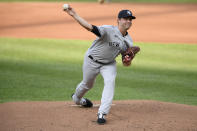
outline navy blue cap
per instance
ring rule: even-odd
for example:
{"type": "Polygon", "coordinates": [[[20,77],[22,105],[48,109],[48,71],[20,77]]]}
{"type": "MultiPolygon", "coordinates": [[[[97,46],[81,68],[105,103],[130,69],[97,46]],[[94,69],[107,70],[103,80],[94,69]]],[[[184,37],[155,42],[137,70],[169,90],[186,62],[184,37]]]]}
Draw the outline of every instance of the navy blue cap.
{"type": "Polygon", "coordinates": [[[118,18],[123,18],[132,17],[132,19],[136,19],[136,17],[131,14],[133,13],[129,10],[121,10],[118,15],[118,18]]]}

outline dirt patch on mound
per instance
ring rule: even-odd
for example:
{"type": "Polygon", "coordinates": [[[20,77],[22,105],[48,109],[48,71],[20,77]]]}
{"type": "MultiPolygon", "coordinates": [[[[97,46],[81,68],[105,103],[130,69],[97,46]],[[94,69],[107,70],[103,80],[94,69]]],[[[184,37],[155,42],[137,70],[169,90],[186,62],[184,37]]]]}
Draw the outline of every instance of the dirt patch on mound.
{"type": "MultiPolygon", "coordinates": [[[[115,3],[105,4],[101,5],[97,3],[68,3],[77,11],[79,15],[86,19],[90,23],[96,25],[116,25],[116,21],[118,12],[122,9],[131,9],[137,18],[133,23],[133,27],[129,31],[135,42],[166,42],[189,43],[197,43],[197,36],[196,38],[197,31],[196,27],[197,19],[197,4],[145,4],[123,3],[115,3]]],[[[43,2],[36,3],[32,3],[29,2],[25,3],[0,3],[0,37],[17,37],[24,38],[28,37],[35,38],[51,38],[72,39],[76,39],[91,40],[95,39],[95,35],[89,32],[84,29],[76,22],[69,16],[62,11],[62,7],[63,3],[41,3],[43,2]]]]}
{"type": "Polygon", "coordinates": [[[114,101],[110,112],[107,118],[107,123],[104,125],[98,125],[96,122],[96,115],[98,108],[99,102],[94,102],[94,107],[89,109],[76,106],[71,102],[12,102],[0,104],[0,130],[5,131],[94,131],[147,131],[197,131],[197,107],[193,106],[153,101],[114,101]]]}

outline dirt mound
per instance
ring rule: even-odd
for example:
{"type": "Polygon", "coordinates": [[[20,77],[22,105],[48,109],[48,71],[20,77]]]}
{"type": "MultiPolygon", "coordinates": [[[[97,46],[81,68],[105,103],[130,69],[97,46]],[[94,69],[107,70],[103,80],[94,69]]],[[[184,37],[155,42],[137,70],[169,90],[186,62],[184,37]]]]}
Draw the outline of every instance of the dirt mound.
{"type": "MultiPolygon", "coordinates": [[[[193,43],[197,44],[197,38],[196,36],[197,32],[196,28],[197,18],[197,4],[145,4],[123,3],[117,3],[103,4],[103,5],[96,3],[69,3],[77,11],[79,15],[86,19],[90,23],[96,25],[117,25],[117,16],[118,12],[122,9],[131,9],[137,18],[137,19],[133,21],[133,27],[129,31],[130,34],[135,42],[166,42],[189,43],[193,43]]],[[[62,7],[63,3],[53,2],[49,3],[35,2],[29,2],[25,3],[0,3],[0,37],[17,37],[24,38],[28,37],[35,38],[51,38],[72,39],[76,39],[91,40],[95,39],[95,35],[89,32],[84,29],[68,15],[62,11],[62,7]]]]}
{"type": "Polygon", "coordinates": [[[107,125],[98,125],[96,122],[96,114],[99,106],[99,102],[94,102],[94,107],[89,109],[76,106],[71,102],[12,102],[0,104],[0,130],[3,131],[94,131],[147,131],[197,131],[197,107],[188,105],[168,103],[164,102],[150,101],[114,101],[110,112],[107,118],[107,125]]]}

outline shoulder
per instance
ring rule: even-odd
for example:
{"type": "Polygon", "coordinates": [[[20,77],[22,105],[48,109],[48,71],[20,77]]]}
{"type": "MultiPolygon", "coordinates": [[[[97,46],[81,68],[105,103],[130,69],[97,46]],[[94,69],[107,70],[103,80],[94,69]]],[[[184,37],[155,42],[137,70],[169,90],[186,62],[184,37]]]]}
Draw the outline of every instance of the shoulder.
{"type": "Polygon", "coordinates": [[[131,41],[133,41],[130,35],[128,34],[127,33],[126,39],[127,39],[131,41]]]}
{"type": "Polygon", "coordinates": [[[125,41],[129,47],[132,47],[133,45],[133,41],[130,35],[129,34],[125,37],[125,41]]]}
{"type": "Polygon", "coordinates": [[[99,26],[99,30],[105,32],[105,33],[109,33],[112,34],[110,33],[115,32],[116,28],[115,30],[115,26],[111,25],[101,25],[103,26],[99,26]]]}
{"type": "Polygon", "coordinates": [[[97,27],[109,28],[113,28],[115,26],[111,25],[102,25],[97,27]]]}
{"type": "Polygon", "coordinates": [[[101,35],[102,36],[108,34],[112,34],[110,33],[114,32],[115,26],[111,25],[100,25],[102,26],[97,26],[98,29],[101,35]]]}
{"type": "Polygon", "coordinates": [[[115,29],[115,26],[111,25],[100,25],[102,26],[98,26],[98,28],[103,28],[104,29],[111,30],[115,29]]]}

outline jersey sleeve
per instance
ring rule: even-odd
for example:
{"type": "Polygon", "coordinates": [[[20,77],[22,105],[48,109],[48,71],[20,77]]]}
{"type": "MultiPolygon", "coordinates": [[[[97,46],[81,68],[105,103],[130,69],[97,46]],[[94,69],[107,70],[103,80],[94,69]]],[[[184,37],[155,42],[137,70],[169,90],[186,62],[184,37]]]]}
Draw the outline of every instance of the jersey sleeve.
{"type": "Polygon", "coordinates": [[[93,25],[92,26],[93,28],[91,32],[93,32],[96,36],[101,37],[100,31],[98,30],[97,26],[93,25]]]}
{"type": "Polygon", "coordinates": [[[93,25],[92,24],[93,28],[91,32],[93,32],[96,36],[101,37],[105,35],[106,33],[107,35],[108,30],[107,32],[108,28],[111,28],[107,25],[97,26],[93,25]]]}

